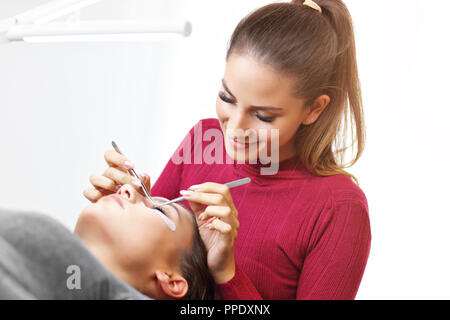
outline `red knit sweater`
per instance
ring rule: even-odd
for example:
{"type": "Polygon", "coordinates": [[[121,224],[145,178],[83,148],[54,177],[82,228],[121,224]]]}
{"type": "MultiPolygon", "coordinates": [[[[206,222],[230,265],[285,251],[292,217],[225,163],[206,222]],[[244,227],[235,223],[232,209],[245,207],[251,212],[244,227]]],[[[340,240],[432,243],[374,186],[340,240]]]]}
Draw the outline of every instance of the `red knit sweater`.
{"type": "MultiPolygon", "coordinates": [[[[274,175],[260,175],[261,164],[239,164],[226,154],[220,126],[217,118],[200,120],[190,131],[174,153],[188,158],[187,149],[191,151],[191,163],[176,164],[170,159],[151,190],[151,194],[172,199],[180,196],[179,191],[204,182],[224,183],[245,177],[251,177],[250,183],[230,190],[239,218],[240,226],[235,244],[236,274],[230,281],[216,286],[223,299],[354,299],[361,281],[370,250],[371,235],[367,200],[362,190],[346,175],[323,177],[313,176],[295,157],[280,162],[278,173],[274,175]],[[213,144],[203,133],[209,129],[209,133],[220,133],[222,153],[212,155],[223,156],[221,163],[206,164],[202,155],[206,147],[213,144]],[[195,160],[194,151],[198,154],[195,160]]],[[[183,205],[189,206],[188,202],[184,200],[183,205]]]]}

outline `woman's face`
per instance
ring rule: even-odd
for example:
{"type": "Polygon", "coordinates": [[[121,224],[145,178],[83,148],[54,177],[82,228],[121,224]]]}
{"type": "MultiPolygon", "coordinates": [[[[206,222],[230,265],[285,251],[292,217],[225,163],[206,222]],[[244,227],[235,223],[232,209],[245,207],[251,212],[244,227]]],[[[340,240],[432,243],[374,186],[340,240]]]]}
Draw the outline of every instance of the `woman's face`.
{"type": "MultiPolygon", "coordinates": [[[[112,269],[116,268],[119,273],[124,270],[135,279],[141,277],[147,277],[150,270],[166,269],[178,265],[178,259],[181,252],[191,247],[193,238],[194,226],[191,215],[184,207],[178,204],[166,205],[161,208],[168,218],[174,222],[176,230],[172,231],[153,207],[149,200],[136,191],[131,185],[125,184],[116,193],[103,197],[98,201],[87,206],[82,212],[77,222],[75,231],[91,250],[97,251],[100,260],[112,269]]],[[[156,197],[151,198],[160,201],[166,201],[167,199],[156,197]]],[[[134,280],[123,279],[130,283],[134,280]]]]}
{"type": "MultiPolygon", "coordinates": [[[[294,153],[294,136],[301,123],[307,117],[303,111],[303,100],[292,96],[292,84],[290,79],[284,78],[267,66],[259,63],[248,55],[231,54],[228,59],[222,84],[216,103],[216,110],[224,136],[227,153],[231,158],[244,160],[256,159],[257,154],[251,150],[265,150],[263,154],[271,155],[271,137],[276,138],[273,129],[278,130],[279,161],[292,157],[294,153]],[[247,144],[236,147],[232,141],[233,137],[247,144]],[[236,156],[229,152],[235,148],[236,156]],[[266,131],[267,139],[260,133],[266,131]],[[254,129],[252,134],[250,130],[245,134],[246,129],[254,129]],[[251,145],[252,142],[257,144],[257,149],[255,144],[251,145]]],[[[277,158],[271,160],[276,162],[277,158]]]]}

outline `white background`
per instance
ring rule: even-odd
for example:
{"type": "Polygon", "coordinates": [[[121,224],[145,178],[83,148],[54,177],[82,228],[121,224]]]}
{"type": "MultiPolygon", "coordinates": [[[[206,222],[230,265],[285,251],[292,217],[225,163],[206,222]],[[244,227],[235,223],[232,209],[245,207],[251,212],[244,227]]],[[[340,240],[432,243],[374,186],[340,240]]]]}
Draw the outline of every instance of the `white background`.
{"type": "MultiPolygon", "coordinates": [[[[102,173],[106,166],[102,157],[114,138],[139,171],[148,172],[155,181],[171,155],[189,129],[201,118],[215,117],[215,101],[224,69],[227,43],[235,26],[246,14],[270,1],[242,0],[237,1],[195,0],[185,1],[107,0],[81,12],[81,19],[185,19],[192,22],[193,29],[191,37],[149,42],[107,43],[52,43],[48,44],[10,43],[0,45],[0,208],[39,210],[53,216],[72,229],[80,211],[87,203],[81,191],[89,185],[88,177],[92,172],[102,173]]],[[[369,1],[347,0],[346,4],[353,16],[367,127],[367,146],[361,159],[350,171],[357,176],[369,202],[372,236],[371,255],[356,299],[449,299],[450,278],[449,233],[450,211],[448,203],[450,175],[448,171],[450,108],[448,100],[450,64],[449,59],[450,1],[389,0],[369,1]]],[[[46,2],[41,0],[1,0],[0,5],[0,20],[46,2]]]]}

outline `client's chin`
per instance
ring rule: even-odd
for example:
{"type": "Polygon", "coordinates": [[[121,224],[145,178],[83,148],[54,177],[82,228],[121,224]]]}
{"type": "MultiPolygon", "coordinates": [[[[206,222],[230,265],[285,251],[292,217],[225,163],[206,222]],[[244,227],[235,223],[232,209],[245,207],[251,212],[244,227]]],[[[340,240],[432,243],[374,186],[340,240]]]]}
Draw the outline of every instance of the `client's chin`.
{"type": "Polygon", "coordinates": [[[75,226],[74,233],[78,235],[85,244],[93,244],[100,241],[105,240],[109,238],[108,234],[105,229],[105,223],[104,219],[106,219],[105,215],[107,213],[102,203],[97,202],[88,205],[84,208],[79,217],[75,226]]]}

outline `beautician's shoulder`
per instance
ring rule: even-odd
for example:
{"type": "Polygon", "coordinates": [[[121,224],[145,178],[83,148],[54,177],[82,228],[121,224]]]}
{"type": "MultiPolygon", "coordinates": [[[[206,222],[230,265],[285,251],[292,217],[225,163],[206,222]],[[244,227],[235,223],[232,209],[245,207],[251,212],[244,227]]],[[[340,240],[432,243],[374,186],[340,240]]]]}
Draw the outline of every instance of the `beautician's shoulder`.
{"type": "Polygon", "coordinates": [[[365,194],[361,187],[357,184],[348,176],[341,174],[337,174],[339,175],[335,175],[321,178],[327,192],[328,197],[330,197],[335,204],[346,202],[352,205],[356,205],[361,206],[368,212],[368,202],[365,194]]]}
{"type": "Polygon", "coordinates": [[[357,234],[366,241],[370,241],[371,236],[370,225],[369,211],[367,199],[362,189],[349,177],[341,174],[325,177],[316,177],[310,181],[309,190],[317,195],[317,201],[321,201],[321,205],[315,206],[319,209],[311,212],[316,220],[315,228],[320,234],[327,230],[336,234],[346,233],[341,239],[350,239],[352,235],[357,234]]]}
{"type": "Polygon", "coordinates": [[[199,121],[200,124],[201,122],[202,128],[203,132],[204,131],[208,129],[221,129],[219,121],[217,118],[206,118],[199,121]]]}
{"type": "Polygon", "coordinates": [[[209,129],[216,129],[221,130],[220,124],[218,119],[216,118],[206,118],[200,120],[190,129],[189,133],[192,135],[196,132],[202,132],[202,134],[209,129]]]}

